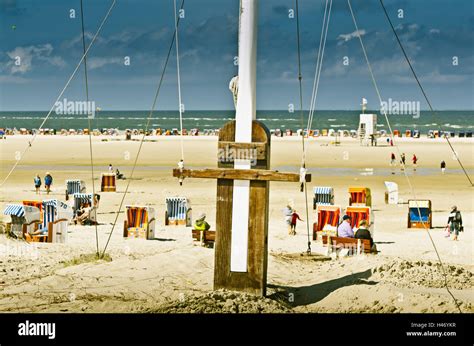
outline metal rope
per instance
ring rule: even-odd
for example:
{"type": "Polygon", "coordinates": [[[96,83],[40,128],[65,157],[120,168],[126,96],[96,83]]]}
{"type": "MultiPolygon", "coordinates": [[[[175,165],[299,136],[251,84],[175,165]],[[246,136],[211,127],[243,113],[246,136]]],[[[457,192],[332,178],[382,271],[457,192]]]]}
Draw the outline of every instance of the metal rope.
{"type": "MultiPolygon", "coordinates": [[[[87,60],[86,53],[85,34],[84,17],[83,4],[83,0],[80,0],[81,18],[82,37],[84,60],[85,86],[86,100],[86,104],[89,105],[88,75],[87,72],[87,60]]],[[[91,204],[91,208],[95,207],[95,195],[94,172],[93,154],[92,145],[91,120],[88,113],[88,122],[89,138],[90,160],[91,170],[92,190],[93,192],[91,204]]],[[[95,222],[96,247],[96,253],[99,257],[99,244],[98,233],[97,222],[95,222]]],[[[97,213],[97,209],[95,209],[94,213],[97,213]]]]}
{"type": "Polygon", "coordinates": [[[178,41],[179,36],[178,32],[177,19],[178,21],[177,15],[176,0],[173,1],[174,7],[175,29],[175,40],[176,54],[177,76],[178,97],[179,105],[180,128],[180,135],[181,155],[181,159],[184,163],[184,153],[183,132],[183,123],[182,108],[181,85],[180,69],[179,56],[179,39],[178,41]]]}
{"type": "MultiPolygon", "coordinates": [[[[295,0],[296,16],[296,23],[297,45],[297,52],[298,70],[299,92],[300,111],[301,117],[301,121],[302,131],[301,135],[302,141],[302,169],[306,169],[305,160],[305,142],[304,123],[303,100],[302,80],[301,65],[300,39],[299,15],[299,11],[298,0],[295,0]]],[[[306,179],[304,177],[303,188],[303,192],[305,196],[306,221],[307,231],[307,254],[311,254],[311,249],[310,228],[309,223],[310,223],[308,203],[306,179]]]]}
{"type": "MultiPolygon", "coordinates": [[[[429,107],[432,112],[436,114],[428,97],[410,61],[406,52],[396,31],[390,18],[384,5],[382,0],[379,1],[384,11],[386,17],[394,34],[401,49],[405,58],[416,81],[429,107]]],[[[453,147],[448,137],[444,136],[446,140],[458,162],[461,167],[471,186],[474,186],[472,181],[470,177],[453,147]]]]}
{"type": "Polygon", "coordinates": [[[91,48],[97,37],[115,5],[116,0],[113,1],[99,27],[97,31],[93,37],[86,51],[78,63],[76,67],[57,98],[47,115],[43,120],[37,132],[34,133],[32,138],[22,153],[20,157],[15,163],[9,172],[0,185],[3,186],[8,179],[16,168],[22,159],[25,154],[32,145],[35,140],[37,135],[44,125],[50,116],[54,109],[56,104],[60,99],[79,69],[81,65],[87,54],[91,48]]]}
{"type": "MultiPolygon", "coordinates": [[[[150,111],[145,128],[144,132],[141,139],[130,177],[127,184],[124,194],[121,200],[120,205],[115,218],[112,228],[105,246],[101,256],[103,258],[113,233],[120,213],[131,182],[142,147],[146,134],[148,130],[157,101],[161,88],[166,70],[170,57],[176,35],[176,30],[179,24],[180,18],[178,17],[170,44],[168,50],[167,56],[164,63],[160,78],[150,111]]],[[[180,9],[183,9],[185,0],[182,0],[180,9]]]]}
{"type": "MultiPolygon", "coordinates": [[[[379,101],[381,105],[383,100],[380,93],[366,50],[361,36],[358,27],[356,19],[351,5],[350,0],[347,0],[349,8],[355,27],[357,35],[361,44],[362,50],[370,73],[372,81],[378,97],[379,101]]],[[[441,267],[444,280],[445,287],[447,291],[453,299],[456,306],[460,313],[462,312],[458,303],[456,299],[450,290],[448,284],[447,279],[447,275],[445,271],[444,265],[429,231],[424,223],[422,223],[425,230],[428,235],[436,254],[441,267]]],[[[400,150],[394,139],[393,132],[389,121],[385,107],[382,107],[383,113],[387,122],[388,127],[390,131],[390,136],[395,145],[397,151],[400,156],[401,154],[400,150]]],[[[402,160],[403,171],[412,194],[413,198],[417,200],[416,194],[406,170],[405,165],[402,160]]],[[[421,220],[421,212],[417,202],[417,210],[421,220]]]]}
{"type": "Polygon", "coordinates": [[[328,0],[326,0],[326,5],[321,34],[320,43],[320,47],[318,52],[318,56],[316,66],[315,75],[313,83],[313,88],[308,120],[307,129],[308,133],[311,128],[314,117],[314,113],[318,92],[319,88],[319,84],[321,73],[327,37],[330,20],[332,5],[332,0],[329,3],[329,7],[326,15],[326,11],[328,0]]]}

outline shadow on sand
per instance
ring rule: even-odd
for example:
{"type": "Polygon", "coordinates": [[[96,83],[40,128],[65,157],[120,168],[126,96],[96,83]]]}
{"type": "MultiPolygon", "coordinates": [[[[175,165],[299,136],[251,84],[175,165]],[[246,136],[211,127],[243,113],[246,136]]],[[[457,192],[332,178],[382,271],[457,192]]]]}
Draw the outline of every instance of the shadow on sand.
{"type": "Polygon", "coordinates": [[[293,307],[307,305],[319,302],[337,289],[354,285],[374,285],[379,282],[367,280],[371,275],[371,271],[369,268],[368,270],[352,274],[335,279],[320,283],[308,286],[295,287],[275,285],[267,285],[271,290],[275,290],[276,292],[269,295],[268,297],[279,301],[293,307]],[[289,294],[294,293],[294,301],[289,303],[289,294]]]}

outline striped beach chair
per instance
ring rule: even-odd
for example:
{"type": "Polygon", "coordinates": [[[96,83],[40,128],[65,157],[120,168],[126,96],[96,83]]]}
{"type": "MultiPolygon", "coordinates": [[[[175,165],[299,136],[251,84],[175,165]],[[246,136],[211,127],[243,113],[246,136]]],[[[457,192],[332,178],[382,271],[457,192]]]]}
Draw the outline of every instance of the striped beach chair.
{"type": "Polygon", "coordinates": [[[324,231],[328,234],[336,235],[337,226],[338,226],[341,215],[341,209],[339,206],[329,205],[317,205],[317,222],[313,224],[313,240],[317,240],[317,232],[324,231]]]}
{"type": "Polygon", "coordinates": [[[368,229],[370,230],[372,237],[374,237],[374,219],[371,208],[367,206],[348,206],[345,211],[346,215],[350,216],[351,220],[351,226],[355,232],[358,228],[361,220],[367,220],[369,225],[368,229]]]}
{"type": "Polygon", "coordinates": [[[146,206],[126,206],[126,210],[127,218],[124,222],[124,227],[123,236],[126,238],[141,238],[150,240],[155,238],[155,211],[153,208],[146,206]]]}
{"type": "Polygon", "coordinates": [[[349,190],[349,205],[352,206],[352,205],[357,206],[367,206],[371,207],[371,192],[369,188],[365,187],[350,187],[349,190]]]}
{"type": "Polygon", "coordinates": [[[67,238],[68,232],[67,233],[68,224],[73,217],[74,213],[72,209],[66,204],[56,199],[49,199],[43,201],[43,218],[42,229],[48,231],[48,242],[58,242],[63,243],[67,242],[67,238]]]}
{"type": "Polygon", "coordinates": [[[331,187],[318,186],[313,188],[314,197],[313,198],[313,209],[316,209],[317,205],[334,205],[334,189],[331,187]]]}
{"type": "Polygon", "coordinates": [[[71,180],[66,180],[66,191],[65,196],[66,202],[69,198],[69,195],[72,195],[78,193],[85,193],[86,191],[86,187],[85,182],[80,180],[74,179],[75,180],[69,179],[71,180]]]}
{"type": "MultiPolygon", "coordinates": [[[[74,216],[76,216],[79,210],[85,207],[90,207],[92,208],[89,215],[89,219],[93,224],[97,222],[97,217],[98,203],[94,203],[93,193],[74,193],[73,208],[74,216]]],[[[100,200],[100,195],[96,194],[96,200],[100,200]]]]}
{"type": "Polygon", "coordinates": [[[40,200],[23,200],[22,203],[25,206],[30,206],[38,208],[40,212],[40,220],[43,220],[43,202],[40,200]]]}
{"type": "Polygon", "coordinates": [[[116,192],[116,174],[114,173],[102,173],[101,176],[101,192],[116,192]]]}
{"type": "Polygon", "coordinates": [[[4,215],[9,215],[11,219],[11,223],[7,223],[7,228],[12,233],[18,238],[23,238],[26,232],[32,232],[38,229],[38,225],[41,223],[40,212],[39,208],[30,206],[25,206],[21,204],[8,204],[4,211],[4,215]]]}
{"type": "Polygon", "coordinates": [[[408,228],[425,228],[432,229],[432,206],[430,200],[408,200],[408,228]]]}
{"type": "Polygon", "coordinates": [[[192,227],[192,217],[190,203],[186,197],[167,197],[166,200],[165,223],[165,225],[184,225],[188,227],[192,227]]]}

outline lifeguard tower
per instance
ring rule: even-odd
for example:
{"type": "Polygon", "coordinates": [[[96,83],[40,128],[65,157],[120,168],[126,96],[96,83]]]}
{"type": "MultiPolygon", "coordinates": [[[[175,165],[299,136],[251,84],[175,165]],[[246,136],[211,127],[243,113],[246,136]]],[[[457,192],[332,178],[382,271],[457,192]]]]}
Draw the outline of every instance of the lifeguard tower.
{"type": "Polygon", "coordinates": [[[369,145],[369,142],[373,146],[375,142],[377,133],[377,128],[376,130],[377,122],[377,114],[367,114],[365,113],[367,106],[367,99],[362,98],[362,112],[360,116],[358,131],[358,136],[360,140],[361,145],[369,145]]]}

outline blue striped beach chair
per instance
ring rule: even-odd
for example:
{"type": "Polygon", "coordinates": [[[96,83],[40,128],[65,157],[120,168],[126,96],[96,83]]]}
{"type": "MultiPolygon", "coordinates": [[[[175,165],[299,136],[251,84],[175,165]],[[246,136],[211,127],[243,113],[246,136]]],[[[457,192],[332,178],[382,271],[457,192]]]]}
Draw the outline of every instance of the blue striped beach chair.
{"type": "Polygon", "coordinates": [[[72,208],[63,202],[56,199],[43,200],[43,217],[42,230],[48,231],[48,242],[58,242],[63,243],[67,242],[67,230],[69,221],[73,218],[74,214],[72,208]]]}
{"type": "Polygon", "coordinates": [[[86,191],[86,187],[85,182],[80,180],[74,179],[69,179],[71,180],[66,180],[66,191],[65,196],[66,202],[69,198],[69,195],[72,195],[78,193],[85,193],[86,191]]]}
{"type": "MultiPolygon", "coordinates": [[[[73,207],[74,216],[77,216],[79,210],[83,208],[84,207],[88,206],[92,208],[89,215],[89,219],[92,224],[97,223],[97,215],[98,203],[94,203],[93,194],[91,193],[76,193],[72,196],[74,196],[73,204],[72,209],[73,207]]],[[[100,199],[100,195],[96,194],[96,200],[100,199]]]]}
{"type": "Polygon", "coordinates": [[[10,232],[11,232],[18,238],[23,238],[26,231],[27,232],[32,232],[36,230],[41,222],[41,216],[39,208],[34,207],[30,206],[25,206],[21,204],[8,204],[4,211],[4,215],[9,215],[11,219],[11,223],[7,223],[7,228],[10,228],[10,232]]]}
{"type": "Polygon", "coordinates": [[[184,225],[188,227],[192,227],[192,220],[191,209],[189,201],[186,197],[167,197],[166,200],[165,223],[165,225],[184,225]]]}
{"type": "Polygon", "coordinates": [[[313,209],[316,209],[318,205],[334,205],[334,190],[332,187],[318,186],[313,188],[314,197],[313,200],[313,209]]]}

